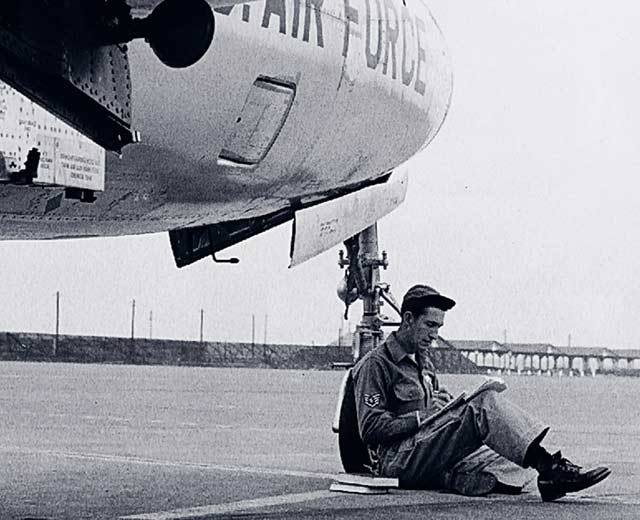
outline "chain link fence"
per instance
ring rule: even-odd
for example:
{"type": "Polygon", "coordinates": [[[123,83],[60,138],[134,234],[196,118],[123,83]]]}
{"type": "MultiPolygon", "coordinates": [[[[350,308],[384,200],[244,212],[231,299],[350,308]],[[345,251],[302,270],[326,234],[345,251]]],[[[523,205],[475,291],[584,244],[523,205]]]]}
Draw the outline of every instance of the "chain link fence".
{"type": "MultiPolygon", "coordinates": [[[[330,345],[326,346],[257,344],[234,342],[204,342],[115,337],[52,335],[44,334],[10,333],[0,333],[0,360],[23,361],[43,361],[91,363],[235,367],[254,367],[300,369],[331,369],[335,364],[344,365],[352,361],[351,347],[330,345]]],[[[477,373],[478,367],[454,349],[437,348],[431,353],[438,372],[461,373],[477,373]]]]}

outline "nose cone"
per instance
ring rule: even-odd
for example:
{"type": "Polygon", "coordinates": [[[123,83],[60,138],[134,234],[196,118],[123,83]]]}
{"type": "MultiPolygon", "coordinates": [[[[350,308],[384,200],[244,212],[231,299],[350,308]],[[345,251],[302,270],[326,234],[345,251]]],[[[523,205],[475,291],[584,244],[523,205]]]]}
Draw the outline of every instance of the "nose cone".
{"type": "Polygon", "coordinates": [[[425,5],[425,41],[424,45],[425,55],[425,73],[426,93],[423,108],[426,112],[424,140],[421,150],[429,144],[437,134],[444,123],[450,107],[453,90],[453,67],[449,51],[443,34],[435,19],[427,7],[425,5]]]}

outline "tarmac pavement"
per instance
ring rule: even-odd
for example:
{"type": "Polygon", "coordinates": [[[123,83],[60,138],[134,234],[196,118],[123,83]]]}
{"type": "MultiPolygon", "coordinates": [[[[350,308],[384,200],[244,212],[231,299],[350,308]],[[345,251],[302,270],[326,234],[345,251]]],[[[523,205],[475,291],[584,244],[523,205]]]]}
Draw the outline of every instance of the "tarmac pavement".
{"type": "MultiPolygon", "coordinates": [[[[640,518],[640,418],[637,405],[640,394],[640,380],[609,377],[557,379],[514,376],[507,378],[509,396],[523,407],[534,411],[552,426],[548,444],[551,450],[561,446],[566,457],[584,465],[607,464],[614,474],[596,487],[549,504],[541,502],[533,485],[520,496],[497,495],[486,498],[472,498],[437,492],[395,490],[388,495],[362,496],[328,492],[333,477],[340,469],[335,436],[330,429],[341,372],[13,363],[0,363],[0,520],[27,519],[125,518],[150,520],[192,518],[364,518],[368,520],[423,517],[434,519],[465,518],[597,519],[640,518]]],[[[446,385],[455,392],[475,387],[478,376],[442,376],[446,385]]]]}

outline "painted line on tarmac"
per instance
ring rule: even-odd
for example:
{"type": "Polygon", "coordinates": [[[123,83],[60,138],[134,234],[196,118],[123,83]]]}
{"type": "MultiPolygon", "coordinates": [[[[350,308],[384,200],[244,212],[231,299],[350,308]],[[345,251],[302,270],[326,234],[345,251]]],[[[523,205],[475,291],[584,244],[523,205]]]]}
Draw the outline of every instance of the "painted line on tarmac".
{"type": "Polygon", "coordinates": [[[614,494],[592,495],[579,495],[571,498],[580,503],[607,504],[630,505],[640,505],[640,496],[636,493],[630,493],[626,494],[614,494]]]}
{"type": "Polygon", "coordinates": [[[335,478],[335,474],[329,473],[285,469],[244,466],[238,466],[210,463],[201,463],[181,461],[169,461],[157,459],[128,456],[112,455],[96,453],[84,453],[55,450],[49,450],[13,447],[0,447],[0,452],[52,456],[74,459],[153,466],[202,469],[217,471],[223,471],[264,475],[299,477],[300,478],[329,479],[335,478]]]}
{"type": "Polygon", "coordinates": [[[227,514],[251,509],[282,505],[294,504],[314,500],[327,498],[337,495],[327,490],[314,491],[302,493],[271,496],[221,504],[188,508],[162,512],[139,514],[124,517],[120,517],[120,520],[181,520],[205,518],[215,515],[227,514]]]}

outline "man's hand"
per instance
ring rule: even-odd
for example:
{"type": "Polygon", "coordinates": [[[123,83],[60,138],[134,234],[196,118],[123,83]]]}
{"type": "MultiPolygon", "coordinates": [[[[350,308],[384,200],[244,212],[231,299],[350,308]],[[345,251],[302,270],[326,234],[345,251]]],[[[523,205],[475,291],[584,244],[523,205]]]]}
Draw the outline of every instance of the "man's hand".
{"type": "Polygon", "coordinates": [[[453,397],[447,390],[441,389],[433,392],[432,398],[432,402],[431,402],[429,407],[432,412],[437,411],[444,407],[447,403],[453,399],[453,397]]]}
{"type": "Polygon", "coordinates": [[[440,388],[440,389],[434,392],[434,398],[436,398],[444,402],[448,402],[454,398],[452,394],[445,389],[444,388],[440,388]]]}

